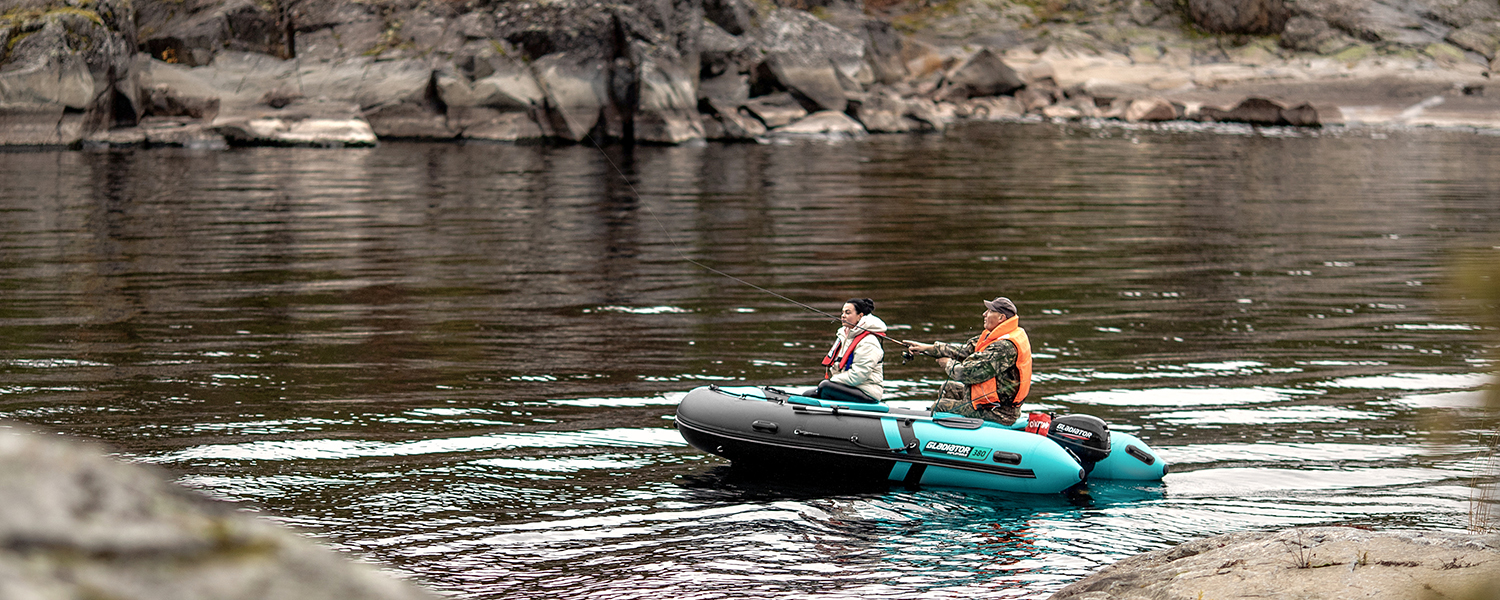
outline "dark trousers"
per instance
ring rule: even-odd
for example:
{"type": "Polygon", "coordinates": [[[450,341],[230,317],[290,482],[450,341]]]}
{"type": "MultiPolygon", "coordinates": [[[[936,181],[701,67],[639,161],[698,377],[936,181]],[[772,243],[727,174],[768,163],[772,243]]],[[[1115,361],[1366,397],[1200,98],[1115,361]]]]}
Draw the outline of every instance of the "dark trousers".
{"type": "Polygon", "coordinates": [[[817,388],[810,390],[802,395],[809,397],[838,401],[862,403],[877,403],[878,401],[856,387],[838,383],[828,380],[824,380],[818,384],[817,388]]]}

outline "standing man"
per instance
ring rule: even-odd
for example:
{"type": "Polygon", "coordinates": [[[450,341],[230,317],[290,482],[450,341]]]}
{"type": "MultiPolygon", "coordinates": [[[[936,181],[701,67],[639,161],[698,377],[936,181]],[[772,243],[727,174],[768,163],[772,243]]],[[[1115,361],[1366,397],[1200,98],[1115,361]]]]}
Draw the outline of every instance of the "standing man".
{"type": "Polygon", "coordinates": [[[1025,330],[1018,326],[1017,310],[1013,302],[1003,296],[984,302],[983,332],[961,345],[938,342],[927,344],[911,341],[903,341],[911,352],[937,357],[938,366],[945,370],[948,378],[931,410],[986,420],[1009,426],[1019,418],[1021,404],[1029,390],[1032,368],[1031,348],[1025,330]]]}

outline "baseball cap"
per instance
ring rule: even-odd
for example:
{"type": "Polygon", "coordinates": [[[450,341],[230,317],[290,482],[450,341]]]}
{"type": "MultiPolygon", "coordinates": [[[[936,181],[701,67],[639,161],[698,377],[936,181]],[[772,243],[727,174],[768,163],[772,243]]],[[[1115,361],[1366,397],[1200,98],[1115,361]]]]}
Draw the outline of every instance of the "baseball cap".
{"type": "Polygon", "coordinates": [[[982,304],[989,310],[996,312],[1001,312],[1013,316],[1017,314],[1017,310],[1013,302],[1007,298],[1003,297],[998,297],[993,300],[986,301],[982,304]]]}

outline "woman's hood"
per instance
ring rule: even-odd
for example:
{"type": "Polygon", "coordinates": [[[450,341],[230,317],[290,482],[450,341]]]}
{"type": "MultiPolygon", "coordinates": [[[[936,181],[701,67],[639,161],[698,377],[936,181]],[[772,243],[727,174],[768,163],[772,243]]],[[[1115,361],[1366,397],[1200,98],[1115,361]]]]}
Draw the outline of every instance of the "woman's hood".
{"type": "Polygon", "coordinates": [[[887,329],[887,325],[878,317],[872,314],[867,314],[862,317],[858,323],[859,329],[855,329],[855,336],[866,331],[877,333],[884,333],[887,329]]]}

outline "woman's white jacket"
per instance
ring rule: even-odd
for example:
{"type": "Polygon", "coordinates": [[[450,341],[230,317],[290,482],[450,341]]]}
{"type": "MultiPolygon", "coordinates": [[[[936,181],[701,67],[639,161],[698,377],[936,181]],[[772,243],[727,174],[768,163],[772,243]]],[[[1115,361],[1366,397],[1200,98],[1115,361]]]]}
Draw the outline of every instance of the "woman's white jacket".
{"type": "MultiPolygon", "coordinates": [[[[858,388],[876,400],[883,399],[883,359],[884,353],[880,337],[876,335],[864,336],[854,350],[854,361],[846,371],[842,369],[842,361],[837,360],[828,368],[829,380],[858,388]]],[[[836,342],[840,350],[839,355],[835,359],[842,357],[844,345],[864,332],[883,333],[887,330],[887,325],[873,314],[862,316],[857,328],[852,331],[846,327],[839,327],[836,336],[836,342]]]]}

